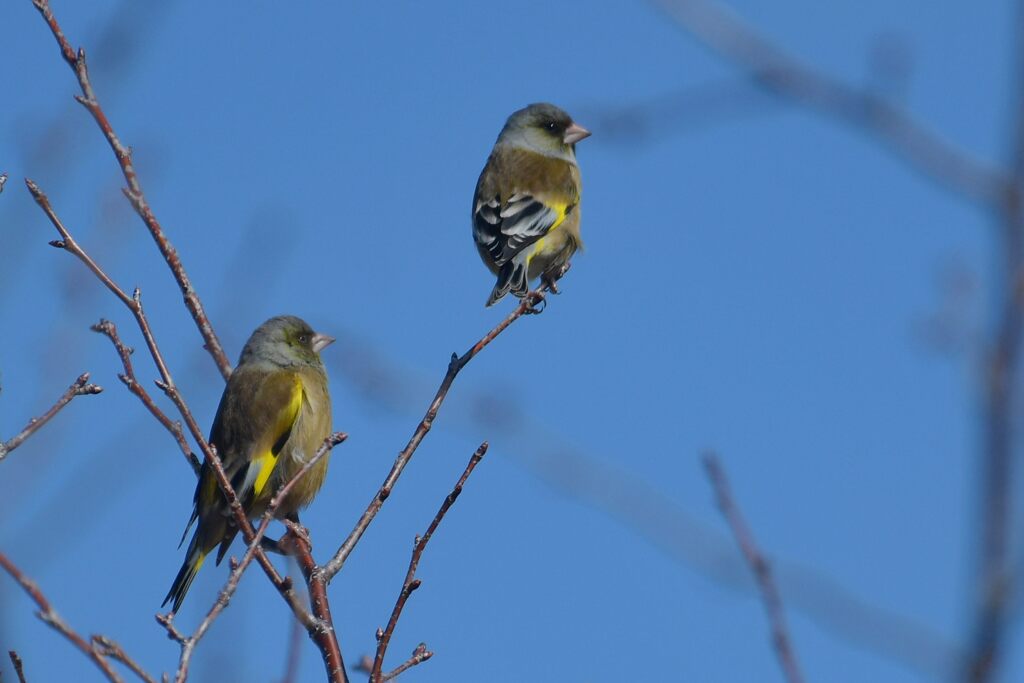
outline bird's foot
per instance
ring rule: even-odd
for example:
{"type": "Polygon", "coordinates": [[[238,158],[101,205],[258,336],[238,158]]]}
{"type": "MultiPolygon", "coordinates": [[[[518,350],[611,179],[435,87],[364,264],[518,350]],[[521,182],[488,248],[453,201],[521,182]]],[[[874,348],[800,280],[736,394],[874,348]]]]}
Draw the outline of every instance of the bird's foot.
{"type": "Polygon", "coordinates": [[[284,523],[289,531],[278,541],[278,545],[286,550],[286,554],[290,554],[296,542],[304,543],[308,548],[312,548],[312,544],[308,530],[296,521],[289,519],[285,519],[284,523]]]}
{"type": "Polygon", "coordinates": [[[538,290],[531,290],[525,295],[521,304],[524,308],[524,314],[531,315],[541,314],[546,308],[547,303],[546,298],[542,291],[538,290]]]}

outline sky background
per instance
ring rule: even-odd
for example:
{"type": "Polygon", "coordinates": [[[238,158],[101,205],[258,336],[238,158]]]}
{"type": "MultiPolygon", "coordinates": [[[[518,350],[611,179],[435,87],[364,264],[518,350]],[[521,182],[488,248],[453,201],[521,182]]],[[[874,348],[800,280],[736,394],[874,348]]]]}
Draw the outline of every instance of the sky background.
{"type": "MultiPolygon", "coordinates": [[[[73,44],[87,47],[94,87],[123,142],[130,145],[149,202],[177,248],[232,360],[253,328],[271,315],[293,313],[340,340],[326,351],[336,423],[351,438],[334,453],[326,487],[303,516],[321,562],[344,540],[426,408],[453,350],[463,352],[513,307],[483,308],[493,282],[471,244],[469,212],[474,183],[506,115],[532,101],[553,100],[595,133],[577,147],[584,183],[582,226],[586,247],[543,315],[520,320],[466,368],[397,488],[329,591],[346,662],[371,653],[401,585],[415,533],[421,533],[482,439],[493,446],[425,552],[419,571],[424,586],[410,599],[389,650],[389,669],[424,640],[436,654],[403,681],[782,681],[764,617],[699,464],[703,449],[718,451],[759,544],[775,561],[799,659],[809,681],[897,683],[936,680],[967,636],[971,611],[980,407],[979,340],[991,324],[993,227],[990,215],[923,177],[862,133],[760,94],[662,12],[640,0],[492,3],[224,3],[54,0],[54,10],[73,44]]],[[[10,437],[87,369],[106,392],[77,400],[0,466],[0,549],[30,575],[74,628],[115,638],[151,672],[174,671],[179,649],[152,619],[183,558],[176,545],[189,514],[194,480],[173,441],[116,379],[120,365],[107,340],[87,329],[102,316],[117,321],[146,384],[156,377],[129,314],[75,259],[46,245],[56,235],[21,183],[37,180],[72,233],[124,288],[141,287],[148,315],[179,385],[201,423],[210,424],[223,386],[153,242],[120,193],[120,171],[94,122],[72,98],[78,86],[29,0],[0,4],[0,169],[12,176],[0,198],[0,436],[10,437]]],[[[1015,14],[1009,2],[734,2],[730,8],[828,74],[889,94],[954,143],[995,164],[1007,157],[1015,14]]],[[[277,681],[284,672],[291,613],[260,572],[252,571],[196,653],[194,681],[277,681]]],[[[96,668],[33,615],[34,607],[12,580],[0,577],[0,647],[20,652],[30,681],[102,680],[96,668]]],[[[208,609],[228,572],[210,564],[201,571],[176,622],[191,631],[208,609]]],[[[1024,640],[1015,611],[1001,681],[1024,680],[1024,640]]],[[[317,650],[304,639],[299,681],[324,680],[317,650]]]]}

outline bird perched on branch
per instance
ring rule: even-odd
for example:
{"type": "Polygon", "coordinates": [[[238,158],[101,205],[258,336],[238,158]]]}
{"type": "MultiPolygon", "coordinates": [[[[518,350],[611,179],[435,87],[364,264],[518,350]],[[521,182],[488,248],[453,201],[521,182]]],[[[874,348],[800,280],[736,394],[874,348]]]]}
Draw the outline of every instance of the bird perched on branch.
{"type": "Polygon", "coordinates": [[[540,277],[553,293],[558,293],[555,283],[565,272],[574,253],[581,248],[579,207],[581,183],[575,152],[575,144],[591,134],[565,112],[552,104],[539,103],[514,112],[506,121],[478,181],[473,202],[473,236],[482,261],[498,278],[486,305],[491,306],[510,291],[520,299],[528,293],[530,280],[540,277]]]}
{"type": "MultiPolygon", "coordinates": [[[[266,321],[253,332],[245,346],[221,398],[209,438],[223,464],[224,470],[250,520],[263,514],[277,489],[290,480],[317,451],[332,431],[332,415],[326,370],[318,354],[335,339],[314,331],[305,321],[293,316],[279,316],[266,321]]],[[[238,530],[212,468],[204,461],[194,495],[194,509],[181,541],[198,520],[185,560],[163,604],[172,603],[172,611],[176,613],[205,558],[218,544],[217,565],[221,562],[238,530]]],[[[310,503],[324,482],[329,458],[324,457],[293,486],[274,514],[278,518],[296,518],[297,511],[310,503]]]]}

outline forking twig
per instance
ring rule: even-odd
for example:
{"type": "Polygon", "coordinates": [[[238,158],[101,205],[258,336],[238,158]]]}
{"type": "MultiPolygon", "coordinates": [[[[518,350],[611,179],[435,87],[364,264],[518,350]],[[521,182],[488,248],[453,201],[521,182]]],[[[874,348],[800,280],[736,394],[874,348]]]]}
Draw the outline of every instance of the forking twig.
{"type": "Polygon", "coordinates": [[[423,642],[418,646],[409,660],[399,668],[387,675],[382,674],[384,659],[394,631],[409,596],[420,587],[421,583],[416,577],[417,568],[425,548],[447,512],[461,493],[468,478],[488,450],[488,442],[483,442],[474,453],[455,486],[445,499],[423,536],[417,536],[407,572],[400,592],[385,629],[378,630],[377,637],[378,644],[369,679],[370,683],[382,683],[396,676],[406,669],[429,659],[432,655],[423,642]]]}
{"type": "Polygon", "coordinates": [[[103,673],[107,679],[113,683],[123,683],[123,679],[116,673],[104,655],[91,646],[89,642],[75,631],[62,619],[42,592],[38,585],[30,579],[10,560],[4,554],[0,552],[0,565],[23,589],[39,608],[37,615],[39,619],[61,634],[77,648],[89,657],[103,673]]]}
{"type": "Polygon", "coordinates": [[[0,442],[0,461],[40,429],[77,396],[98,394],[103,391],[102,387],[94,384],[88,383],[89,373],[82,373],[69,387],[53,406],[40,416],[31,419],[25,427],[17,434],[5,442],[0,442]]]}
{"type": "Polygon", "coordinates": [[[547,285],[543,285],[539,290],[529,292],[512,312],[461,356],[452,354],[447,371],[430,405],[406,446],[398,455],[386,479],[361,516],[356,525],[328,563],[323,567],[325,577],[328,582],[340,571],[348,557],[390,494],[401,474],[425,436],[430,430],[439,410],[459,372],[479,353],[513,323],[524,315],[536,312],[535,305],[543,301],[547,285]]]}

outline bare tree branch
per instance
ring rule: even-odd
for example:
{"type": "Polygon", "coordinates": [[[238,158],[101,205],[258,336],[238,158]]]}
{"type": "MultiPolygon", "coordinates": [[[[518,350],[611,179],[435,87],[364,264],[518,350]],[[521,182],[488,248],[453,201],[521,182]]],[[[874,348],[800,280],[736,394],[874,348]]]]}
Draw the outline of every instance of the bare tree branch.
{"type": "Polygon", "coordinates": [[[180,258],[146,200],[131,160],[131,150],[122,143],[99,103],[89,78],[89,70],[85,60],[85,49],[80,47],[77,54],[59,26],[47,0],[32,0],[57,42],[61,55],[75,74],[83,93],[74,97],[91,115],[111,146],[128,186],[124,190],[125,195],[152,235],[177,282],[186,307],[193,318],[222,377],[226,380],[231,375],[231,365],[203,308],[203,304],[190,281],[180,258]]]}
{"type": "MultiPolygon", "coordinates": [[[[10,650],[8,654],[17,675],[19,683],[27,683],[26,680],[23,668],[23,663],[20,657],[15,650],[10,650]]],[[[2,190],[2,183],[0,183],[0,190],[2,190]]]]}
{"type": "Polygon", "coordinates": [[[995,284],[999,317],[984,357],[984,434],[982,443],[980,489],[977,496],[980,507],[978,522],[980,542],[971,641],[972,651],[965,665],[964,679],[973,683],[983,683],[995,678],[1004,643],[1009,598],[1016,591],[1009,555],[1015,474],[1014,457],[1019,455],[1019,447],[1015,442],[1015,417],[1019,411],[1021,348],[1024,331],[1024,87],[1020,84],[1024,71],[1024,31],[1020,28],[1024,15],[1024,4],[1017,3],[1016,54],[1012,72],[1015,101],[1011,110],[1012,129],[1009,150],[1010,186],[993,206],[998,222],[998,256],[1003,262],[995,284]]]}
{"type": "Polygon", "coordinates": [[[421,586],[421,582],[415,575],[419,562],[428,543],[447,512],[461,494],[463,487],[477,465],[488,450],[488,442],[483,442],[474,453],[455,486],[445,499],[423,536],[417,536],[407,572],[400,592],[386,627],[383,631],[378,630],[377,637],[378,643],[373,665],[369,677],[370,683],[379,683],[397,675],[406,669],[427,659],[432,655],[423,643],[413,652],[413,657],[387,677],[382,676],[382,669],[386,652],[401,614],[410,595],[421,586]]]}
{"type": "Polygon", "coordinates": [[[426,413],[418,425],[406,446],[398,455],[384,482],[369,504],[352,531],[324,568],[326,578],[328,582],[338,573],[389,495],[405,467],[428,432],[457,375],[471,360],[510,325],[524,315],[537,312],[536,305],[544,301],[545,284],[540,290],[529,292],[512,312],[461,356],[452,354],[447,371],[426,413]]]}
{"type": "Polygon", "coordinates": [[[94,662],[99,669],[103,672],[107,679],[114,683],[123,683],[122,679],[114,670],[104,655],[95,649],[66,623],[54,609],[36,583],[30,579],[2,553],[0,553],[0,565],[24,590],[39,608],[37,615],[39,619],[61,634],[94,662]]]}
{"type": "Polygon", "coordinates": [[[26,186],[37,203],[47,216],[62,238],[50,242],[51,246],[66,251],[82,261],[95,276],[129,309],[136,321],[160,375],[161,379],[158,385],[177,407],[196,442],[202,446],[205,442],[203,432],[192,416],[177,388],[156,341],[141,301],[141,292],[137,287],[131,296],[111,279],[96,262],[77,242],[54,211],[46,194],[31,179],[25,179],[26,186]]]}
{"type": "Polygon", "coordinates": [[[129,656],[119,644],[110,638],[102,635],[93,635],[92,640],[93,648],[102,654],[122,663],[128,668],[145,683],[156,683],[156,680],[143,670],[141,666],[129,656]]]}
{"type": "Polygon", "coordinates": [[[333,621],[333,617],[326,588],[328,582],[323,569],[314,562],[308,536],[296,525],[290,527],[292,540],[290,551],[296,560],[304,577],[309,593],[309,601],[315,617],[319,620],[321,627],[318,631],[310,631],[310,635],[320,650],[329,683],[348,683],[348,677],[333,621]]]}
{"type": "Polygon", "coordinates": [[[771,627],[772,641],[784,673],[789,683],[804,683],[786,625],[781,598],[773,577],[769,562],[760,551],[753,536],[733,498],[726,475],[715,455],[707,452],[703,458],[705,469],[716,496],[718,506],[729,525],[740,549],[756,579],[771,627]]]}
{"type": "Polygon", "coordinates": [[[757,31],[724,6],[711,0],[650,0],[677,23],[712,50],[743,69],[753,81],[770,93],[862,130],[882,142],[908,164],[945,187],[974,202],[989,205],[1000,202],[1011,182],[1002,170],[988,165],[940,136],[899,106],[870,90],[858,88],[831,77],[801,61],[757,31]]]}
{"type": "Polygon", "coordinates": [[[77,78],[82,94],[74,98],[89,111],[102,131],[115,155],[128,187],[123,191],[148,229],[174,276],[183,296],[186,307],[193,318],[204,341],[204,347],[210,354],[225,381],[230,375],[232,367],[207,317],[202,304],[187,274],[176,250],[167,237],[147,201],[132,162],[130,149],[121,143],[97,98],[90,81],[84,48],[80,48],[76,53],[67,39],[50,8],[48,0],[33,0],[34,5],[48,25],[57,42],[63,58],[71,68],[77,78]]]}
{"type": "Polygon", "coordinates": [[[198,459],[192,451],[186,439],[180,422],[171,420],[156,404],[137,378],[131,360],[131,355],[135,351],[123,343],[118,334],[115,323],[102,319],[90,328],[96,332],[104,335],[110,339],[122,362],[124,372],[117,376],[131,393],[135,394],[151,414],[173,437],[195,473],[198,475],[201,465],[198,459]]]}
{"type": "Polygon", "coordinates": [[[379,678],[383,682],[390,681],[408,669],[430,659],[434,653],[427,649],[426,643],[420,643],[414,650],[412,654],[407,660],[390,672],[383,675],[379,678]]]}
{"type": "Polygon", "coordinates": [[[19,447],[22,443],[45,425],[61,410],[77,396],[84,395],[98,394],[103,391],[102,387],[94,384],[88,383],[89,373],[84,373],[75,380],[54,405],[39,417],[32,418],[26,426],[17,434],[5,442],[0,442],[0,462],[4,459],[9,453],[19,447]]]}

